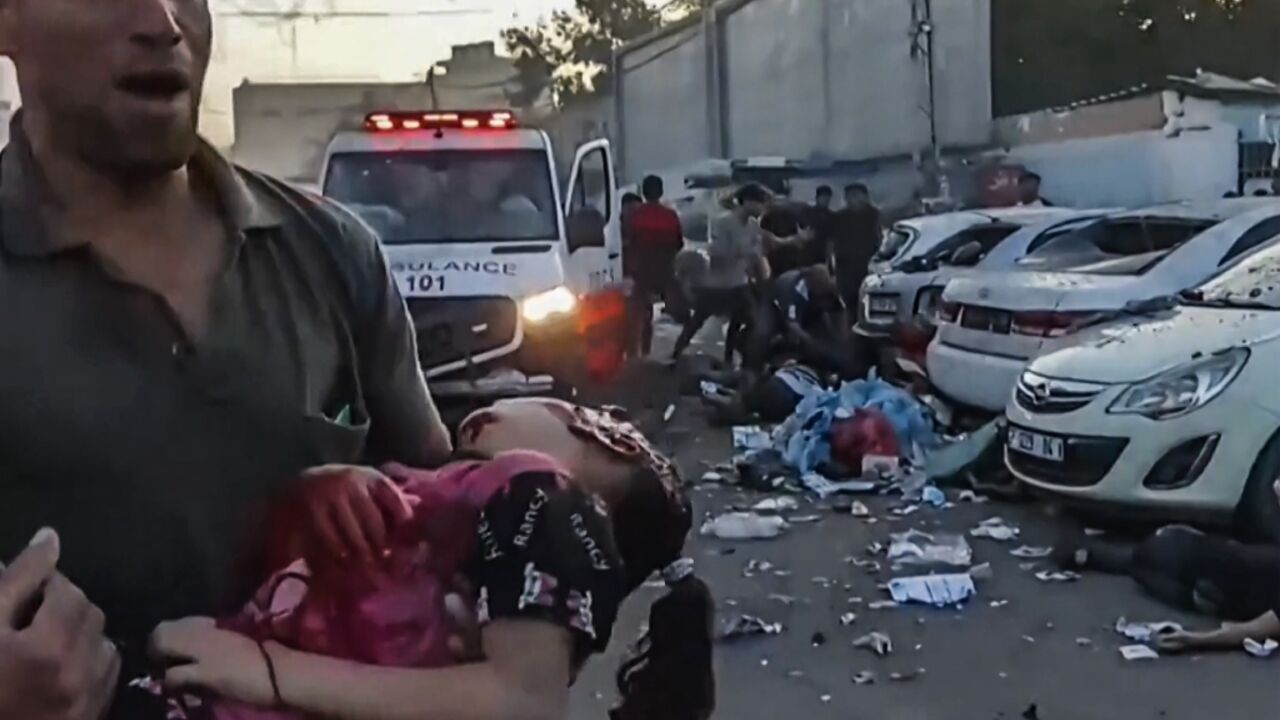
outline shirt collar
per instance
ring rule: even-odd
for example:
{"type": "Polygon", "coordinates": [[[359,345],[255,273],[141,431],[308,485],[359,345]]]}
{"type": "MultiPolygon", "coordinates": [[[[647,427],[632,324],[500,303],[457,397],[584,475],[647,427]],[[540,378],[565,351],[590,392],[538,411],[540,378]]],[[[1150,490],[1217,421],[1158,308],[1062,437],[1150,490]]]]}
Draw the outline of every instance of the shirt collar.
{"type": "MultiPolygon", "coordinates": [[[[18,112],[11,122],[10,141],[0,157],[0,242],[8,252],[29,257],[46,257],[85,245],[88,240],[51,232],[45,220],[44,210],[55,201],[50,193],[21,124],[22,113],[18,112]]],[[[254,231],[273,229],[283,224],[278,210],[254,192],[246,182],[244,174],[201,138],[189,166],[190,170],[201,175],[210,183],[220,203],[224,219],[239,239],[247,237],[254,231]]]]}

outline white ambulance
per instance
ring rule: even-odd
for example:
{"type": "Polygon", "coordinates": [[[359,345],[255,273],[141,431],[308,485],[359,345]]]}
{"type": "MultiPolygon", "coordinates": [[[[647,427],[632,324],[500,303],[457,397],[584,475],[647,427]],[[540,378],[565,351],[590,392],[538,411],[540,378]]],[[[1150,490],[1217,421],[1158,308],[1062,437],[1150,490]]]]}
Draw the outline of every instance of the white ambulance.
{"type": "Polygon", "coordinates": [[[566,392],[591,378],[604,379],[619,370],[624,353],[625,307],[620,210],[612,152],[607,140],[594,141],[579,148],[563,195],[550,140],[543,131],[522,127],[511,111],[395,111],[369,114],[361,130],[338,133],[329,145],[320,183],[323,194],[347,206],[377,231],[417,329],[420,359],[435,396],[477,399],[566,392]]]}

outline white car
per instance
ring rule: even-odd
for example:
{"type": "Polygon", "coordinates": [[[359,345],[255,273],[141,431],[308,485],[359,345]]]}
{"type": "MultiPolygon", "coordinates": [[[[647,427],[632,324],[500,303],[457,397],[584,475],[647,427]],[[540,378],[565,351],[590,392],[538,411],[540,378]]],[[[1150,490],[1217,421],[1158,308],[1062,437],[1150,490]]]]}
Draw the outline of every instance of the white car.
{"type": "Polygon", "coordinates": [[[950,280],[973,271],[1013,269],[1024,256],[1055,238],[1081,228],[1112,211],[1102,210],[1049,210],[1047,220],[1044,212],[1029,213],[1025,211],[991,211],[983,214],[990,219],[969,226],[934,244],[926,252],[898,262],[885,272],[869,274],[862,286],[860,308],[856,329],[863,337],[888,338],[896,328],[912,322],[917,315],[931,317],[937,300],[950,280]]]}
{"type": "Polygon", "coordinates": [[[1153,511],[1170,519],[1237,518],[1256,534],[1280,541],[1280,513],[1271,486],[1280,475],[1280,387],[1274,371],[1280,366],[1280,243],[1249,255],[1197,289],[1183,294],[1180,306],[1146,320],[1112,325],[1096,340],[1038,358],[1023,372],[1006,412],[1010,423],[1005,459],[1012,473],[1025,483],[1071,501],[1105,508],[1153,511]]]}
{"type": "Polygon", "coordinates": [[[1183,203],[1118,214],[1051,242],[1019,263],[1021,268],[1069,266],[1070,270],[978,273],[948,283],[937,311],[938,332],[928,348],[926,364],[930,380],[940,393],[959,404],[995,413],[1003,410],[1025,364],[1035,357],[1088,340],[1099,324],[1122,315],[1129,307],[1197,285],[1280,233],[1280,199],[1249,198],[1198,203],[1183,203]]]}

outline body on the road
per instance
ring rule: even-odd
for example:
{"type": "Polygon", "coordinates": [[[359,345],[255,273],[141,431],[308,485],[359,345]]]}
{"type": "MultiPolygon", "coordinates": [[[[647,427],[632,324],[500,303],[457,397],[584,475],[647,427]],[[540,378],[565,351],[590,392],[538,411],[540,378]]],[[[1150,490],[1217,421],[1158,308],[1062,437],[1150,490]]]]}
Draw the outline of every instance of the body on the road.
{"type": "Polygon", "coordinates": [[[772,280],[767,300],[761,304],[752,325],[745,365],[750,370],[758,372],[764,369],[774,352],[787,351],[795,353],[803,363],[820,371],[852,377],[860,374],[844,306],[835,281],[825,266],[817,265],[788,272],[772,280]]]}
{"type": "MultiPolygon", "coordinates": [[[[13,562],[0,581],[0,718],[98,720],[115,689],[115,653],[104,635],[120,642],[126,679],[141,668],[146,635],[164,618],[236,608],[255,579],[251,547],[261,510],[312,466],[396,458],[428,466],[447,457],[450,443],[418,368],[413,332],[374,236],[353,216],[289,187],[231,166],[197,137],[196,116],[211,44],[211,17],[205,0],[9,0],[0,6],[0,51],[14,59],[24,105],[0,164],[0,296],[8,309],[0,326],[10,344],[0,363],[0,557],[13,562]],[[61,535],[24,550],[40,527],[52,527],[61,535]],[[34,618],[17,617],[10,608],[34,604],[34,618]]],[[[145,710],[116,704],[108,716],[133,719],[145,710]]]]}

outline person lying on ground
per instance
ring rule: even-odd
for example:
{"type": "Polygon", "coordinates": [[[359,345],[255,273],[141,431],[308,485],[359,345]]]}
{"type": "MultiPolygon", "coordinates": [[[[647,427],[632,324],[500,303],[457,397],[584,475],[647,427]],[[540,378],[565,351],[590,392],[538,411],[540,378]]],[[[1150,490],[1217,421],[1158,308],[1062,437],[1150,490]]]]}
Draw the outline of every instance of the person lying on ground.
{"type": "Polygon", "coordinates": [[[1060,542],[1057,551],[1059,564],[1068,569],[1085,569],[1130,576],[1151,596],[1170,606],[1235,622],[1254,620],[1272,610],[1280,600],[1280,547],[1268,545],[1249,545],[1233,540],[1211,535],[1186,526],[1167,526],[1135,545],[1127,545],[1082,535],[1071,542],[1060,542]]]}
{"type": "Polygon", "coordinates": [[[824,385],[818,373],[805,365],[789,363],[762,378],[743,370],[737,384],[740,389],[729,390],[726,394],[703,395],[703,401],[714,409],[713,419],[718,423],[728,425],[739,425],[761,422],[771,424],[781,423],[791,416],[803,398],[822,389],[824,385]]]}
{"type": "Polygon", "coordinates": [[[714,706],[711,648],[711,594],[681,556],[693,517],[674,465],[656,452],[635,428],[612,415],[548,399],[504,402],[467,418],[458,429],[461,459],[436,472],[389,466],[386,475],[370,469],[320,469],[278,516],[270,548],[281,563],[301,559],[275,575],[242,615],[219,623],[199,617],[162,625],[153,638],[154,653],[167,665],[163,686],[176,693],[213,693],[203,710],[214,720],[290,720],[318,716],[351,720],[557,718],[566,716],[569,686],[590,655],[606,648],[620,602],[657,571],[670,589],[651,609],[648,632],[619,673],[620,705],[611,715],[617,720],[707,720],[714,706]],[[452,665],[440,588],[459,569],[476,589],[476,616],[482,627],[483,661],[452,665]]]}

